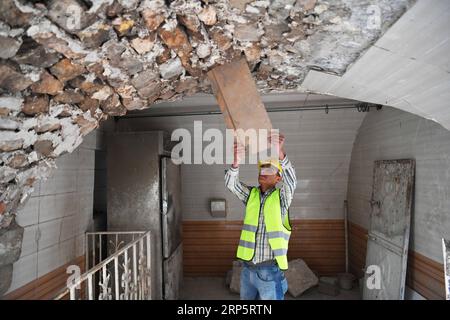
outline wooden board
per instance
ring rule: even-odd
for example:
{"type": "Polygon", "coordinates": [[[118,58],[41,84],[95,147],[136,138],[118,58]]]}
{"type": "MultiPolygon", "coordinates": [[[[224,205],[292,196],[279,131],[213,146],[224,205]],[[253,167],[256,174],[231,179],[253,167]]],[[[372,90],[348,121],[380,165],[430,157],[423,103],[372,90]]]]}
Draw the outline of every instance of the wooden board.
{"type": "MultiPolygon", "coordinates": [[[[249,129],[266,129],[268,133],[272,128],[272,124],[262,101],[247,63],[244,58],[238,58],[229,63],[216,67],[208,72],[208,77],[211,83],[214,94],[223,114],[226,125],[228,129],[242,129],[244,132],[249,129]]],[[[244,135],[238,134],[238,139],[243,145],[248,146],[248,142],[244,135]]],[[[255,150],[261,151],[258,146],[254,146],[255,150]]],[[[260,138],[265,140],[265,136],[260,138]]]]}

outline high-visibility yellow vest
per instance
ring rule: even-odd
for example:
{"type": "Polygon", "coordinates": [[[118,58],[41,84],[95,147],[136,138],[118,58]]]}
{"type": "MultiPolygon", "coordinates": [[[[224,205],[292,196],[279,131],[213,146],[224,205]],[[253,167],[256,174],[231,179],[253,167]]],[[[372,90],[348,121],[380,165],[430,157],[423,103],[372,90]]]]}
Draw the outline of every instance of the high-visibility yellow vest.
{"type": "MultiPolygon", "coordinates": [[[[263,209],[264,219],[269,244],[273,252],[278,265],[280,269],[284,270],[288,269],[287,255],[289,238],[291,233],[291,228],[288,213],[282,222],[280,196],[280,190],[276,189],[265,200],[263,209]]],[[[253,187],[247,201],[246,210],[243,227],[241,233],[239,245],[237,251],[237,257],[245,261],[251,261],[255,253],[255,246],[256,232],[258,228],[261,202],[261,193],[259,187],[253,187]]]]}

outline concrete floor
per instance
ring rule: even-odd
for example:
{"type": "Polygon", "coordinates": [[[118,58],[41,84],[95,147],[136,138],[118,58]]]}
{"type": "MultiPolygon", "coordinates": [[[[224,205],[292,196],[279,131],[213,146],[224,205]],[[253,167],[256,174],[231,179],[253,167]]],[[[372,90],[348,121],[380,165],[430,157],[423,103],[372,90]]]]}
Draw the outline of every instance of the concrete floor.
{"type": "MultiPolygon", "coordinates": [[[[231,292],[225,284],[225,278],[221,277],[185,277],[180,296],[180,299],[187,300],[239,300],[239,295],[231,292]]],[[[342,290],[338,296],[330,296],[319,293],[316,286],[308,290],[298,297],[294,299],[288,292],[285,296],[285,300],[360,300],[360,295],[359,288],[356,287],[351,290],[342,290]]]]}

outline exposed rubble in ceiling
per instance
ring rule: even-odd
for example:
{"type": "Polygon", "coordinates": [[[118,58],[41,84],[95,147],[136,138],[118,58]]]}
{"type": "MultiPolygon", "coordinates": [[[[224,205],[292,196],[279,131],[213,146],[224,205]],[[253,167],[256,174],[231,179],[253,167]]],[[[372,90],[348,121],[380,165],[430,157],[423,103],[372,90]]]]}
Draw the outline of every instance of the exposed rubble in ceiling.
{"type": "Polygon", "coordinates": [[[46,176],[54,165],[54,158],[73,150],[81,143],[84,136],[96,128],[100,121],[110,116],[122,116],[129,110],[143,109],[161,101],[178,99],[196,92],[209,92],[210,88],[205,76],[206,71],[235,57],[245,54],[261,92],[297,90],[309,70],[313,69],[340,75],[394,22],[412,5],[412,0],[374,0],[370,1],[352,0],[321,1],[313,0],[232,0],[228,1],[138,0],[1,0],[0,6],[0,228],[8,228],[18,207],[23,204],[32,191],[34,182],[46,176]]]}

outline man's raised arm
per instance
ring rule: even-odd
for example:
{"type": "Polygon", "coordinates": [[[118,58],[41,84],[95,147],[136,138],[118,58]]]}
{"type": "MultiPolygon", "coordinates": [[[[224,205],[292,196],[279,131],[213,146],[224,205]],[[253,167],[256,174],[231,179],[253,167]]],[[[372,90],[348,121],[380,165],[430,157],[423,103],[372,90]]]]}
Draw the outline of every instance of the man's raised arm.
{"type": "Polygon", "coordinates": [[[239,181],[239,168],[240,156],[243,151],[243,147],[241,146],[235,141],[234,146],[234,160],[232,165],[225,173],[225,184],[228,189],[242,201],[246,204],[250,192],[250,188],[243,183],[239,181]]]}
{"type": "Polygon", "coordinates": [[[280,163],[282,168],[281,192],[280,197],[281,203],[283,208],[282,215],[286,213],[292,201],[293,197],[297,184],[297,180],[295,170],[288,158],[285,151],[284,145],[285,139],[284,135],[280,134],[277,140],[273,142],[278,150],[280,163]]]}

